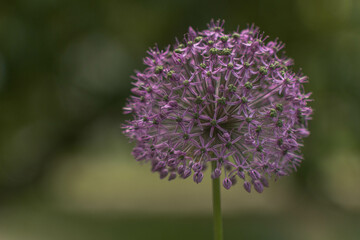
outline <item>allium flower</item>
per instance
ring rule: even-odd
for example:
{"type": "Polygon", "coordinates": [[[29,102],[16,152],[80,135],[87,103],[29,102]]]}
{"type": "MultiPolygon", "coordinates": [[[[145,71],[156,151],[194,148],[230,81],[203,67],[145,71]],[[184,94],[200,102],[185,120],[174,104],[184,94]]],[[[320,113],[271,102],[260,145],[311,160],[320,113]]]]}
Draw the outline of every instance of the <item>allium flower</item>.
{"type": "Polygon", "coordinates": [[[309,135],[307,123],[312,112],[311,107],[307,106],[310,94],[305,92],[303,85],[308,79],[300,72],[294,72],[291,67],[294,63],[281,51],[285,45],[276,39],[272,41],[265,41],[269,38],[252,25],[241,31],[237,30],[231,33],[225,33],[223,27],[224,22],[212,20],[205,31],[196,31],[190,27],[182,42],[178,41],[173,47],[168,46],[164,51],[156,47],[149,50],[144,62],[147,67],[143,72],[136,72],[134,86],[131,96],[124,110],[134,118],[124,126],[124,133],[137,143],[132,153],[138,161],[151,161],[152,171],[160,173],[160,178],[174,179],[177,175],[184,179],[192,175],[196,184],[201,182],[208,164],[212,161],[216,166],[211,174],[212,178],[218,178],[223,175],[223,186],[228,189],[235,185],[240,178],[246,192],[251,192],[252,185],[259,194],[269,185],[268,180],[287,175],[298,167],[302,159],[300,148],[302,144],[302,138],[309,135]]]}

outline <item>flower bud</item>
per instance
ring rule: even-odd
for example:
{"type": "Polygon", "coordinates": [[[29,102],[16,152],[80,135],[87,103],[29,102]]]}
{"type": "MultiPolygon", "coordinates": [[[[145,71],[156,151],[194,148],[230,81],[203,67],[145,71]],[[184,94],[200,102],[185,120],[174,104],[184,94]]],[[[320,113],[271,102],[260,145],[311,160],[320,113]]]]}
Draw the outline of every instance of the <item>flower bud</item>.
{"type": "Polygon", "coordinates": [[[212,174],[211,177],[214,178],[212,179],[219,178],[221,174],[221,169],[217,168],[216,168],[212,174]]]}
{"type": "Polygon", "coordinates": [[[264,187],[269,187],[269,183],[267,179],[265,177],[261,177],[260,180],[264,187]]]}
{"type": "Polygon", "coordinates": [[[244,189],[249,193],[251,192],[251,184],[249,182],[245,181],[243,185],[244,189]]]}
{"type": "Polygon", "coordinates": [[[228,178],[226,178],[223,180],[223,183],[224,189],[225,187],[228,191],[230,189],[232,185],[232,181],[228,178]]]}
{"type": "Polygon", "coordinates": [[[299,137],[308,137],[310,133],[307,129],[303,128],[301,128],[297,130],[296,133],[299,137]]]}
{"type": "Polygon", "coordinates": [[[171,172],[168,179],[170,181],[176,178],[176,172],[171,172]]]}
{"type": "Polygon", "coordinates": [[[178,174],[181,175],[183,174],[185,169],[184,165],[180,165],[178,168],[178,174]]]}
{"type": "Polygon", "coordinates": [[[258,180],[255,180],[253,184],[255,189],[258,193],[262,193],[263,191],[263,187],[262,183],[258,180]]]}
{"type": "Polygon", "coordinates": [[[195,162],[197,163],[193,164],[192,169],[196,172],[201,171],[202,167],[202,164],[199,162],[195,162]]]}
{"type": "Polygon", "coordinates": [[[159,161],[154,168],[154,171],[157,171],[165,167],[166,166],[166,162],[162,161],[159,161]]]}
{"type": "Polygon", "coordinates": [[[160,179],[161,179],[165,178],[168,174],[168,169],[165,168],[161,170],[160,173],[160,179]]]}
{"type": "Polygon", "coordinates": [[[195,175],[194,173],[193,178],[194,182],[198,183],[197,184],[201,182],[203,178],[203,173],[201,172],[195,172],[195,175]]]}
{"type": "Polygon", "coordinates": [[[255,170],[250,170],[249,172],[249,176],[254,180],[260,179],[261,176],[259,172],[255,170]]]}
{"type": "Polygon", "coordinates": [[[181,176],[185,179],[188,178],[191,174],[191,170],[187,168],[186,168],[183,173],[183,176],[181,176]]]}

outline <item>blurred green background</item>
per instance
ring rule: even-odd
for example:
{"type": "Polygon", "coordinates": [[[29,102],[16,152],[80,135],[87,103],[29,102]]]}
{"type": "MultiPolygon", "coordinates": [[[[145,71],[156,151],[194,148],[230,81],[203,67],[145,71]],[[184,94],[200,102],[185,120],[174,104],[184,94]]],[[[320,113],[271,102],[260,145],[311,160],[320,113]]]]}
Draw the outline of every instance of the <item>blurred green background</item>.
{"type": "Polygon", "coordinates": [[[278,37],[285,42],[287,53],[310,78],[307,90],[313,92],[314,119],[310,124],[311,136],[305,140],[305,160],[298,172],[274,184],[262,194],[247,194],[239,185],[222,193],[226,239],[327,239],[360,239],[360,4],[360,0],[198,1],[185,0],[181,1],[51,0],[0,0],[0,240],[48,240],[177,239],[211,239],[212,231],[210,179],[198,185],[189,180],[160,181],[157,174],[152,174],[148,165],[139,165],[131,156],[131,144],[122,136],[120,126],[124,119],[122,109],[130,88],[130,76],[135,69],[143,70],[142,60],[147,49],[157,43],[162,47],[175,42],[175,37],[181,38],[190,25],[199,30],[204,29],[211,18],[226,20],[225,30],[230,31],[254,22],[273,39],[278,37]]]}

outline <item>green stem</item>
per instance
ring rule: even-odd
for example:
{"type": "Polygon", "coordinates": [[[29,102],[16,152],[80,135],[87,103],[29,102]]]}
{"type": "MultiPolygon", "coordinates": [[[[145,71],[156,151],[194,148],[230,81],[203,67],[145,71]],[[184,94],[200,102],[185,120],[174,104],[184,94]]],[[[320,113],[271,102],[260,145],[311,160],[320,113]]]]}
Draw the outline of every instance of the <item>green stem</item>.
{"type": "MultiPolygon", "coordinates": [[[[220,177],[212,180],[212,184],[213,204],[213,218],[214,236],[214,240],[223,240],[222,218],[221,213],[221,207],[220,188],[220,177]]],[[[215,169],[216,167],[216,163],[214,160],[212,163],[212,173],[215,169]]]]}

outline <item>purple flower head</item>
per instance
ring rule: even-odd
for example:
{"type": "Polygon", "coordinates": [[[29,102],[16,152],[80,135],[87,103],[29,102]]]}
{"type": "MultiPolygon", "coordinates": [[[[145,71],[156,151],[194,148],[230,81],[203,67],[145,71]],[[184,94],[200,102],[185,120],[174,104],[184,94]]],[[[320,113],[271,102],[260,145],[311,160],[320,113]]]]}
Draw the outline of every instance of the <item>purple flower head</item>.
{"type": "Polygon", "coordinates": [[[224,21],[210,21],[207,30],[197,31],[190,27],[183,40],[162,50],[157,47],[149,49],[148,56],[144,59],[145,71],[135,73],[132,94],[124,110],[125,114],[131,114],[132,118],[123,126],[125,134],[137,144],[132,153],[138,161],[150,161],[153,172],[159,172],[161,178],[175,179],[178,174],[181,178],[187,178],[193,174],[193,180],[200,184],[209,163],[214,161],[216,168],[211,174],[212,178],[217,178],[223,175],[223,185],[227,190],[241,180],[246,191],[250,193],[252,185],[259,194],[269,184],[269,179],[288,175],[299,166],[302,159],[300,148],[304,145],[302,139],[309,135],[308,122],[311,118],[312,110],[308,105],[310,94],[303,89],[307,79],[300,71],[294,72],[292,68],[294,62],[283,53],[284,44],[276,39],[272,41],[253,25],[241,31],[225,32],[223,27],[224,21]]]}

